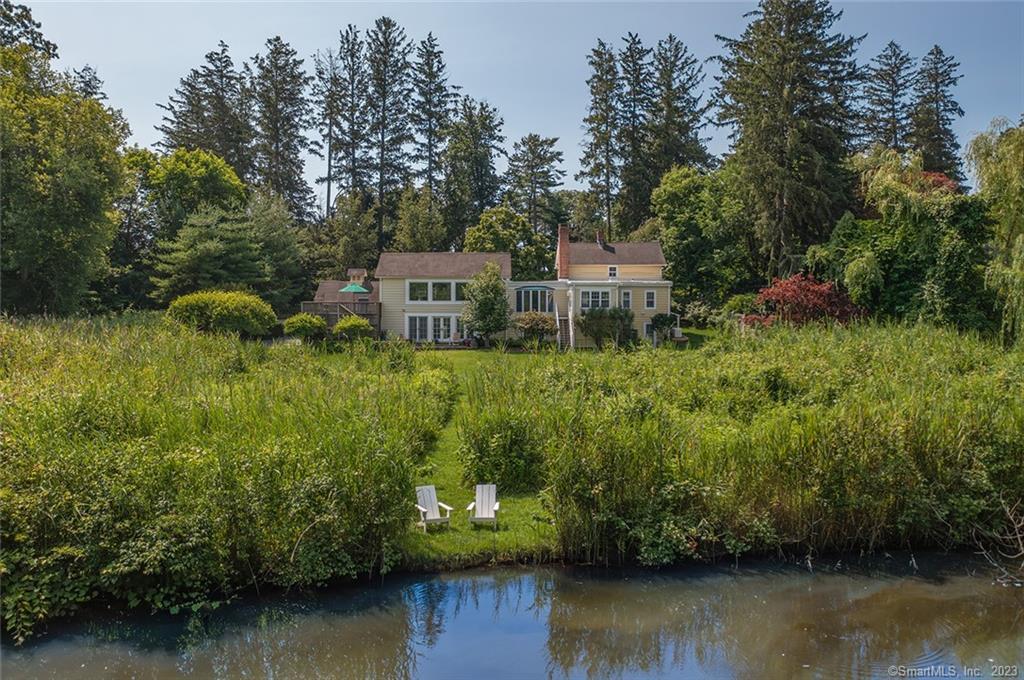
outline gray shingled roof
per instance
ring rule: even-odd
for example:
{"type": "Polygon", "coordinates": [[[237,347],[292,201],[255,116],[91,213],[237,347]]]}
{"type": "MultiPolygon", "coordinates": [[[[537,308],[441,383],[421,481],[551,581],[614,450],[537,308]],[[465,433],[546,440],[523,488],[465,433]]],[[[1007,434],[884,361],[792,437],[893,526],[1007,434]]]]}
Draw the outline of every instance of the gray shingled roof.
{"type": "Polygon", "coordinates": [[[624,242],[606,243],[602,245],[592,242],[574,242],[569,244],[569,264],[583,265],[588,264],[626,264],[667,265],[659,242],[624,242]]]}
{"type": "Polygon", "coordinates": [[[511,255],[507,253],[451,252],[429,252],[395,253],[386,252],[381,254],[375,274],[376,278],[387,277],[416,278],[440,278],[467,279],[480,272],[487,262],[495,262],[499,264],[503,278],[511,279],[511,255]]]}

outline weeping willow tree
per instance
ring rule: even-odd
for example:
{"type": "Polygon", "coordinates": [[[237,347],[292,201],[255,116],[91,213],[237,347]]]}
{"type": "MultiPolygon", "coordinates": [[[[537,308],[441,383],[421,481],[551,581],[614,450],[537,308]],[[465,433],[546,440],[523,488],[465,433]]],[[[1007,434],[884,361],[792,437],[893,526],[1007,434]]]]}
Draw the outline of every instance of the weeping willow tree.
{"type": "Polygon", "coordinates": [[[986,284],[998,294],[1002,302],[1002,323],[1004,335],[1008,342],[1024,342],[1024,116],[1018,126],[1013,126],[1005,119],[994,119],[988,131],[977,136],[969,145],[967,156],[970,166],[976,177],[980,193],[986,201],[994,227],[995,254],[986,272],[986,284]]]}

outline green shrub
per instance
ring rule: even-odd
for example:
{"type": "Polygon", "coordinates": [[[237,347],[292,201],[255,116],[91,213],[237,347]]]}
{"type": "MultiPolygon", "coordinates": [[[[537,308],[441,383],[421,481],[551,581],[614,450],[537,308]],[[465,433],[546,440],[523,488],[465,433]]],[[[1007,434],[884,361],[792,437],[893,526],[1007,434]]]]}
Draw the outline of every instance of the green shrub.
{"type": "Polygon", "coordinates": [[[558,331],[557,324],[555,320],[551,314],[531,311],[518,315],[515,319],[514,324],[516,328],[522,335],[524,341],[537,343],[548,337],[555,335],[558,331]]]}
{"type": "Polygon", "coordinates": [[[20,642],[39,626],[100,598],[156,609],[203,611],[251,585],[306,586],[388,570],[396,563],[409,522],[415,464],[434,441],[453,400],[453,381],[440,366],[422,373],[374,347],[338,355],[327,360],[303,345],[250,343],[224,334],[204,335],[176,325],[86,321],[16,323],[0,319],[0,392],[7,397],[0,415],[4,464],[0,466],[0,561],[3,571],[2,614],[5,631],[20,642]]]}
{"type": "Polygon", "coordinates": [[[342,340],[351,341],[363,338],[370,338],[374,336],[374,331],[373,327],[369,321],[363,317],[352,315],[341,317],[333,328],[333,332],[336,337],[342,340]]]}
{"type": "Polygon", "coordinates": [[[579,332],[586,336],[591,338],[600,350],[609,339],[615,346],[621,346],[634,341],[636,335],[633,326],[633,312],[629,309],[617,307],[613,308],[591,308],[575,319],[576,327],[579,332]]]}
{"type": "Polygon", "coordinates": [[[289,336],[298,337],[307,342],[322,339],[326,336],[327,330],[327,323],[322,317],[307,313],[298,313],[286,319],[283,325],[284,334],[289,336]]]}
{"type": "Polygon", "coordinates": [[[734,294],[726,301],[721,310],[723,314],[732,316],[737,314],[742,315],[755,313],[761,310],[759,306],[757,293],[734,294]]]}
{"type": "Polygon", "coordinates": [[[656,332],[663,338],[667,337],[670,331],[676,327],[676,320],[673,315],[666,313],[657,313],[651,319],[651,324],[655,332],[656,332]]]}
{"type": "Polygon", "coordinates": [[[255,295],[238,291],[226,291],[210,290],[183,295],[173,300],[169,306],[167,313],[170,318],[186,326],[203,331],[242,334],[250,336],[262,336],[267,334],[276,322],[276,317],[271,306],[255,295]]]}

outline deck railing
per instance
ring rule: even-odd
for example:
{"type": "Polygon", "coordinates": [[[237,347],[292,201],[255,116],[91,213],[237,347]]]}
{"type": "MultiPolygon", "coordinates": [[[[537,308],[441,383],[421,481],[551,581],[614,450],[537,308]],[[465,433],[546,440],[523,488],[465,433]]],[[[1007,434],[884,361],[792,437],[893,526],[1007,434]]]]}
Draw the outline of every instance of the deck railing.
{"type": "Polygon", "coordinates": [[[319,316],[325,319],[329,327],[333,327],[341,317],[353,315],[362,317],[368,320],[375,330],[380,331],[380,316],[381,306],[379,302],[356,302],[301,302],[301,311],[319,316]]]}

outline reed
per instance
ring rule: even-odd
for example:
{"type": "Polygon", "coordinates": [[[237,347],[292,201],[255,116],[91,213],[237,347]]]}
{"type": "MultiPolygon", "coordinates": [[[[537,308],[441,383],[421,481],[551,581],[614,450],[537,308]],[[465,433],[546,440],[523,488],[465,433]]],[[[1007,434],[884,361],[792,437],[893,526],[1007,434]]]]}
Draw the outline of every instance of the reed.
{"type": "Polygon", "coordinates": [[[414,470],[451,414],[455,384],[442,366],[415,371],[403,348],[357,348],[326,363],[313,348],[295,345],[267,346],[230,337],[197,333],[149,317],[127,321],[0,321],[0,424],[4,456],[1,470],[3,626],[18,641],[46,622],[99,597],[170,610],[207,608],[244,586],[304,586],[390,569],[400,558],[400,541],[408,529],[414,470]]]}
{"type": "MultiPolygon", "coordinates": [[[[514,419],[509,426],[517,438],[534,441],[543,453],[543,495],[557,526],[561,554],[572,559],[600,562],[634,560],[648,564],[664,564],[687,558],[774,551],[808,552],[899,547],[950,547],[970,545],[976,533],[998,531],[1006,517],[1000,506],[1024,496],[1024,355],[951,330],[930,327],[861,324],[845,327],[815,326],[717,338],[698,351],[653,350],[548,356],[514,371],[497,367],[485,377],[505,399],[529,405],[534,417],[514,419]]],[[[463,446],[469,448],[483,433],[497,442],[505,435],[483,404],[462,416],[463,446]]],[[[518,408],[502,402],[500,410],[518,408]]]]}

